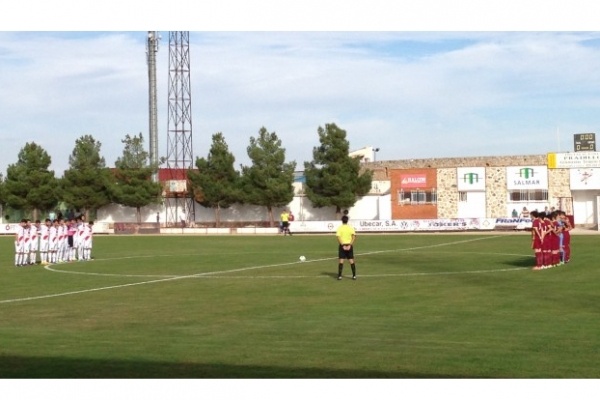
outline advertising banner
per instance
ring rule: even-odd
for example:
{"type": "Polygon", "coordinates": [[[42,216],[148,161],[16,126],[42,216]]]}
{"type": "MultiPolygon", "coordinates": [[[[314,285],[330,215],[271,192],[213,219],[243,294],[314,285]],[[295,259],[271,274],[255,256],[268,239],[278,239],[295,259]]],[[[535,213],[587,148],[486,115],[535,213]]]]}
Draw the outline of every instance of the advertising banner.
{"type": "Polygon", "coordinates": [[[570,190],[588,190],[593,189],[595,190],[600,189],[600,168],[573,168],[569,170],[570,176],[570,190]]]}
{"type": "Polygon", "coordinates": [[[485,181],[485,167],[458,167],[457,170],[457,187],[458,191],[485,191],[486,182],[485,181]]]}
{"type": "Polygon", "coordinates": [[[413,188],[423,188],[427,187],[427,179],[425,174],[401,174],[401,179],[400,186],[402,189],[413,188]]]}
{"type": "Polygon", "coordinates": [[[547,157],[548,163],[548,168],[555,169],[564,168],[562,169],[575,168],[600,168],[600,152],[590,151],[586,152],[566,153],[548,153],[547,157]]]}
{"type": "MultiPolygon", "coordinates": [[[[349,224],[353,226],[357,232],[409,232],[432,231],[454,231],[477,230],[491,230],[495,228],[495,219],[481,218],[457,218],[455,219],[424,219],[380,220],[350,220],[349,224]]],[[[341,221],[298,221],[291,223],[290,228],[293,233],[325,233],[329,232],[334,233],[341,224],[341,221]]]]}
{"type": "MultiPolygon", "coordinates": [[[[484,231],[490,231],[496,229],[525,229],[531,227],[531,220],[527,218],[454,218],[452,219],[427,219],[377,220],[350,220],[349,224],[353,226],[357,233],[363,232],[368,233],[431,232],[484,231]]],[[[341,221],[295,221],[290,224],[290,228],[293,233],[328,233],[335,234],[337,228],[341,225],[341,221]]],[[[170,234],[178,234],[184,232],[188,234],[230,234],[234,231],[230,228],[217,228],[213,229],[201,228],[162,228],[159,233],[170,234]]],[[[134,232],[125,232],[124,224],[115,223],[115,228],[109,228],[109,223],[96,223],[94,227],[94,234],[111,233],[143,233],[138,231],[134,232]]],[[[265,234],[278,232],[278,228],[236,228],[235,233],[247,234],[260,233],[265,234]]],[[[0,224],[0,235],[15,235],[17,224],[0,224]]],[[[159,232],[146,232],[150,234],[159,232]]]]}
{"type": "MultiPolygon", "coordinates": [[[[113,233],[113,229],[111,228],[109,223],[105,222],[95,222],[93,226],[93,232],[102,234],[113,233]]],[[[15,235],[17,226],[20,224],[16,223],[10,223],[8,224],[0,224],[0,235],[15,235]]]]}
{"type": "Polygon", "coordinates": [[[548,172],[546,166],[522,166],[520,167],[506,167],[506,171],[507,189],[512,190],[522,190],[541,189],[543,190],[548,188],[548,172]]]}
{"type": "Polygon", "coordinates": [[[187,181],[185,180],[169,180],[168,182],[168,186],[169,192],[174,193],[183,193],[187,192],[187,181]]]}
{"type": "Polygon", "coordinates": [[[496,218],[493,226],[497,229],[507,228],[518,229],[526,229],[532,227],[532,220],[529,218],[496,218]]]}
{"type": "Polygon", "coordinates": [[[14,235],[16,232],[16,228],[17,228],[19,224],[17,223],[14,223],[10,224],[0,224],[0,234],[9,234],[14,235]]]}

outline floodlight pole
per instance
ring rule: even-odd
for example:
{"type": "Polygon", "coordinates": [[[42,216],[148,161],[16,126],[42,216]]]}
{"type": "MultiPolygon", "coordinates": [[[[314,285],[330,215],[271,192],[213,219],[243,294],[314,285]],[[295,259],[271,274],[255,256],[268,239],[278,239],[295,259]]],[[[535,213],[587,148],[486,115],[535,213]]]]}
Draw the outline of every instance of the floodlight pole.
{"type": "MultiPolygon", "coordinates": [[[[158,45],[160,38],[156,31],[148,31],[147,52],[148,75],[149,83],[149,156],[150,162],[154,167],[158,168],[158,134],[157,111],[157,90],[156,67],[156,55],[158,51],[158,45]]],[[[158,172],[155,172],[152,176],[153,182],[158,182],[158,172]]]]}

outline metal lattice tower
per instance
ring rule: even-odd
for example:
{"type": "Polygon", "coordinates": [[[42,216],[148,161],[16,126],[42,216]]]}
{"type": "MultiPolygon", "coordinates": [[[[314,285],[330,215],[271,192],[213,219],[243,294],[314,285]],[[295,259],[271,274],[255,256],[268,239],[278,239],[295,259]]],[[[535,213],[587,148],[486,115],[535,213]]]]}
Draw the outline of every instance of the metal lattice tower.
{"type": "MultiPolygon", "coordinates": [[[[191,83],[190,74],[189,32],[173,31],[169,33],[169,69],[168,92],[168,121],[167,144],[167,165],[171,182],[180,182],[186,179],[187,170],[192,169],[194,165],[192,145],[191,83]]],[[[179,225],[182,214],[188,226],[195,218],[195,203],[191,193],[191,187],[187,190],[178,189],[169,191],[169,196],[165,200],[167,226],[179,225]]]]}

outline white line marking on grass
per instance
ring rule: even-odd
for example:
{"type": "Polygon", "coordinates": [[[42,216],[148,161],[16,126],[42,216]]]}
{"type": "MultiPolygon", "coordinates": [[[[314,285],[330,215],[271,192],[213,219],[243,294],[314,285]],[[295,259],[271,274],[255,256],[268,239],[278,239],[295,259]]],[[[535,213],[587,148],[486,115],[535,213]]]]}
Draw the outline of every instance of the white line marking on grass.
{"type": "Polygon", "coordinates": [[[121,277],[144,278],[169,278],[184,277],[181,275],[147,275],[125,274],[102,273],[88,272],[79,271],[61,270],[55,269],[49,266],[44,266],[45,269],[52,272],[80,275],[100,276],[109,277],[121,277]]]}
{"type": "Polygon", "coordinates": [[[0,304],[28,301],[44,299],[52,298],[71,295],[86,293],[119,288],[141,285],[168,281],[187,278],[184,276],[180,277],[176,277],[133,283],[118,285],[97,288],[75,291],[59,293],[47,295],[43,295],[23,298],[15,299],[1,300],[0,304]]]}
{"type": "MultiPolygon", "coordinates": [[[[224,278],[216,275],[261,269],[293,265],[304,263],[326,261],[337,259],[337,256],[301,262],[299,261],[284,263],[240,268],[229,270],[208,272],[189,275],[175,276],[170,276],[160,279],[117,285],[52,294],[13,299],[0,300],[0,304],[4,304],[37,300],[87,293],[130,287],[148,284],[165,282],[183,279],[198,278],[224,278]]],[[[379,254],[389,252],[397,252],[439,247],[464,243],[499,237],[500,236],[487,236],[489,237],[471,239],[425,246],[401,249],[373,251],[360,254],[361,255],[379,254]]],[[[448,274],[483,273],[509,271],[524,269],[525,268],[513,268],[511,269],[471,271],[453,272],[425,273],[391,274],[371,275],[359,275],[359,277],[375,277],[398,276],[448,274]]],[[[58,270],[45,266],[46,270],[53,272],[85,274],[89,275],[100,276],[133,277],[146,277],[148,276],[134,275],[106,274],[88,272],[68,271],[58,270]]],[[[248,279],[250,277],[246,276],[238,278],[248,279]]],[[[150,256],[139,256],[142,257],[152,257],[150,256]]],[[[323,277],[330,278],[328,275],[323,277]]],[[[136,258],[133,256],[127,258],[136,258]]]]}
{"type": "MultiPolygon", "coordinates": [[[[395,277],[422,276],[450,275],[469,274],[478,274],[502,272],[521,271],[527,271],[527,268],[517,267],[512,268],[508,268],[488,270],[455,271],[435,272],[420,272],[381,274],[357,274],[357,277],[361,278],[395,277]]],[[[332,277],[327,275],[279,275],[257,276],[220,276],[216,275],[208,276],[199,274],[193,278],[212,279],[275,279],[323,278],[332,279],[332,277]]],[[[351,277],[351,275],[342,275],[344,276],[351,277]]]]}

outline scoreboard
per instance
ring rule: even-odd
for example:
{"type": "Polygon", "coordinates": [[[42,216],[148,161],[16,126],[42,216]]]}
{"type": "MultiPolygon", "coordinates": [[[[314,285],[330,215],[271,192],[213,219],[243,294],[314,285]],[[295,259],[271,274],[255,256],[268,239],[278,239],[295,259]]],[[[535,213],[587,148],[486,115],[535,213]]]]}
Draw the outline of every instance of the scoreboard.
{"type": "Polygon", "coordinates": [[[595,140],[595,133],[581,133],[577,134],[574,134],[574,152],[587,151],[596,151],[595,140]]]}

